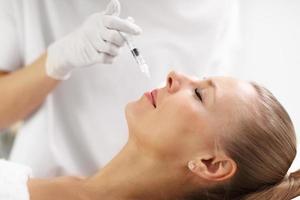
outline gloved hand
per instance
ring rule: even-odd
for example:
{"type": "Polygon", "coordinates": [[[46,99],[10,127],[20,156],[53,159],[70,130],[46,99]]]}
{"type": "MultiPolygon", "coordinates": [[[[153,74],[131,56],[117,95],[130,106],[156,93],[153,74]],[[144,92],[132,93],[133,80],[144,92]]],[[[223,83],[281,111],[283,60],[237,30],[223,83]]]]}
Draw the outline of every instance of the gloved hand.
{"type": "Polygon", "coordinates": [[[98,63],[110,64],[117,55],[119,50],[124,44],[124,39],[117,31],[125,33],[129,35],[138,35],[143,31],[138,26],[131,21],[119,18],[120,10],[120,3],[116,0],[112,0],[103,13],[97,13],[90,16],[78,29],[49,46],[47,53],[46,70],[47,75],[55,79],[64,80],[69,78],[72,70],[89,66],[98,63]]]}

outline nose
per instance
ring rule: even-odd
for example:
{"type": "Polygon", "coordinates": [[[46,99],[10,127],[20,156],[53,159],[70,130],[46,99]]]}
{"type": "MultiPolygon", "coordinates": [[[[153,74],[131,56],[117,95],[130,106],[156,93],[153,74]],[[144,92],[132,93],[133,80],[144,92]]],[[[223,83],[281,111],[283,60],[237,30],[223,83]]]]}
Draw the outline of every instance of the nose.
{"type": "Polygon", "coordinates": [[[167,79],[167,88],[168,92],[172,93],[177,92],[180,88],[181,83],[180,76],[177,72],[173,71],[172,71],[168,74],[167,79]]]}

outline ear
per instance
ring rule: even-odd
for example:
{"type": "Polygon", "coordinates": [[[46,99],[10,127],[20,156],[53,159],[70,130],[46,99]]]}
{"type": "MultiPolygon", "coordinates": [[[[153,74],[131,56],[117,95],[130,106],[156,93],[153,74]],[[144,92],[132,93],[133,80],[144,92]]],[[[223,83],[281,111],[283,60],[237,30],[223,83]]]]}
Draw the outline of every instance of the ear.
{"type": "Polygon", "coordinates": [[[197,159],[193,160],[188,163],[188,166],[191,172],[192,172],[198,176],[206,180],[213,181],[224,181],[230,179],[235,173],[237,169],[237,167],[236,163],[232,159],[225,155],[220,155],[216,156],[208,156],[198,157],[197,159]]]}

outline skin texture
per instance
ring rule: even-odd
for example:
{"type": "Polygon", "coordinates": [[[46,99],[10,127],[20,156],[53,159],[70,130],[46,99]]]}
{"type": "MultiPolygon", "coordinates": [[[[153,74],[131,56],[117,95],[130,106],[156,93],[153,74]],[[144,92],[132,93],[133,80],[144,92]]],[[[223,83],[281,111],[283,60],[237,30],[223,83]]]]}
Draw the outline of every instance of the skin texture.
{"type": "Polygon", "coordinates": [[[29,65],[16,71],[11,73],[0,71],[0,89],[1,93],[0,98],[0,129],[8,127],[14,123],[25,118],[39,107],[42,103],[46,97],[57,85],[60,82],[47,76],[45,70],[45,62],[47,55],[43,53],[36,61],[29,65]]]}
{"type": "Polygon", "coordinates": [[[257,95],[250,84],[234,79],[222,77],[217,77],[205,80],[197,80],[179,73],[171,72],[167,79],[167,86],[157,90],[156,105],[155,109],[150,101],[143,95],[140,100],[127,104],[126,113],[130,135],[133,140],[145,149],[149,148],[151,152],[156,151],[158,156],[174,158],[179,156],[191,159],[190,156],[199,152],[211,152],[215,150],[215,141],[220,133],[220,129],[226,127],[234,118],[238,118],[238,108],[242,108],[246,101],[250,101],[257,95]],[[198,88],[202,95],[202,100],[201,102],[195,93],[195,88],[198,88]]]}
{"type": "Polygon", "coordinates": [[[184,194],[227,181],[236,173],[236,163],[224,153],[217,143],[220,134],[231,134],[232,122],[238,118],[240,112],[247,103],[251,103],[255,96],[255,91],[249,83],[230,78],[216,77],[205,80],[198,80],[172,71],[167,78],[167,86],[158,89],[155,99],[156,107],[152,103],[145,95],[136,101],[129,103],[126,107],[126,118],[128,123],[129,139],[127,143],[117,156],[99,172],[93,176],[85,179],[61,181],[52,180],[52,182],[39,182],[42,180],[29,180],[29,186],[32,200],[38,199],[43,200],[50,196],[56,199],[104,199],[109,200],[126,199],[130,200],[141,199],[145,200],[174,199],[179,198],[184,194]],[[202,102],[195,93],[195,87],[201,91],[202,102]],[[78,195],[74,195],[71,191],[76,191],[78,195]],[[68,188],[63,191],[59,188],[68,188]]]}

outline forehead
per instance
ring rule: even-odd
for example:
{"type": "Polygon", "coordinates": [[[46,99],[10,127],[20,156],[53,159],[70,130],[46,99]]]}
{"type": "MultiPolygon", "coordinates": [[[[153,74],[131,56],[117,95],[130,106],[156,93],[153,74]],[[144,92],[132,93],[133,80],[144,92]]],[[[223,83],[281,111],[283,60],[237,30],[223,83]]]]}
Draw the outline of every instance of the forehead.
{"type": "Polygon", "coordinates": [[[253,98],[256,94],[254,87],[249,83],[249,82],[233,78],[229,77],[213,77],[209,79],[215,84],[217,90],[217,96],[225,98],[226,97],[230,98],[234,97],[235,99],[244,98],[253,98]]]}
{"type": "Polygon", "coordinates": [[[214,83],[216,89],[215,94],[215,100],[216,98],[214,109],[218,114],[223,114],[220,116],[229,117],[236,117],[240,116],[239,114],[245,113],[248,109],[250,105],[254,105],[255,98],[256,96],[256,92],[253,86],[249,82],[233,78],[223,77],[213,77],[209,79],[214,83]]]}

